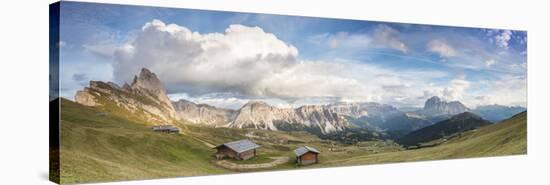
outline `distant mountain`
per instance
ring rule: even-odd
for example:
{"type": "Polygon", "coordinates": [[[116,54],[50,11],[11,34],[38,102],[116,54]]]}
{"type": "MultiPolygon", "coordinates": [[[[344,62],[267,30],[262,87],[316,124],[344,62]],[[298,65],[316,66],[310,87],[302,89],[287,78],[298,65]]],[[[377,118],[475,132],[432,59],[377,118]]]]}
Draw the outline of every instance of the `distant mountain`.
{"type": "Polygon", "coordinates": [[[404,113],[390,105],[381,104],[372,102],[365,102],[363,103],[336,103],[323,106],[332,110],[339,114],[357,118],[365,116],[374,118],[375,117],[384,120],[404,113]]]}
{"type": "Polygon", "coordinates": [[[414,145],[442,138],[470,130],[476,129],[491,124],[491,122],[485,120],[479,116],[469,112],[464,112],[451,117],[450,119],[442,121],[418,130],[412,132],[404,136],[399,139],[399,143],[406,145],[414,145]]]}
{"type": "Polygon", "coordinates": [[[418,118],[427,120],[433,123],[436,123],[448,119],[454,115],[469,111],[471,110],[459,101],[452,101],[448,102],[443,100],[436,96],[430,97],[432,98],[427,99],[425,103],[423,108],[419,110],[407,112],[408,115],[418,118]]]}
{"type": "Polygon", "coordinates": [[[385,131],[405,133],[430,125],[431,125],[431,122],[420,117],[409,116],[409,115],[390,105],[369,102],[367,103],[341,103],[331,104],[324,106],[330,109],[341,115],[344,115],[349,122],[357,127],[364,128],[374,131],[384,132],[385,131]]]}
{"type": "Polygon", "coordinates": [[[403,112],[413,112],[423,109],[423,107],[399,107],[398,109],[403,112]]]}
{"type": "Polygon", "coordinates": [[[430,117],[436,117],[444,115],[454,115],[465,112],[470,111],[470,109],[460,102],[458,101],[453,101],[449,102],[441,100],[439,97],[435,96],[430,98],[425,102],[425,103],[424,107],[422,111],[423,114],[430,117]]]}
{"type": "Polygon", "coordinates": [[[299,130],[303,130],[318,134],[325,134],[337,131],[344,131],[349,125],[345,119],[333,111],[322,106],[316,105],[307,105],[295,109],[289,108],[278,108],[270,105],[264,102],[256,101],[250,101],[238,110],[234,120],[229,125],[229,127],[242,128],[252,128],[270,130],[282,130],[286,131],[299,130]]]}
{"type": "Polygon", "coordinates": [[[127,117],[132,119],[147,122],[144,124],[156,124],[171,123],[179,119],[175,109],[171,102],[167,96],[163,85],[156,75],[143,67],[139,76],[135,76],[131,85],[125,84],[121,87],[112,82],[90,81],[90,85],[84,89],[76,92],[75,101],[80,104],[90,106],[101,107],[103,110],[118,114],[123,117],[127,117]]]}
{"type": "Polygon", "coordinates": [[[197,124],[202,124],[216,127],[225,126],[235,118],[237,111],[229,109],[217,108],[216,107],[204,104],[196,104],[192,102],[182,99],[178,101],[172,103],[178,115],[181,119],[197,124]]]}
{"type": "MultiPolygon", "coordinates": [[[[75,96],[75,101],[82,105],[98,107],[103,110],[120,116],[137,120],[146,124],[159,124],[181,122],[216,127],[249,128],[272,130],[295,131],[307,131],[319,135],[332,133],[352,129],[358,129],[357,133],[362,133],[366,130],[370,132],[387,132],[394,136],[401,136],[411,132],[428,126],[439,121],[445,120],[456,114],[462,113],[471,110],[458,101],[447,102],[443,101],[437,97],[433,97],[427,100],[423,109],[411,112],[404,112],[390,105],[369,102],[357,103],[337,103],[325,105],[306,105],[296,108],[279,108],[268,104],[264,102],[254,101],[249,102],[237,110],[225,109],[203,104],[198,104],[182,99],[175,102],[171,102],[161,81],[156,75],[144,67],[134,78],[131,84],[125,84],[121,87],[114,83],[110,82],[91,81],[89,86],[77,92],[75,96]]],[[[483,106],[478,108],[474,111],[491,120],[501,120],[523,110],[517,107],[483,106]]]]}
{"type": "Polygon", "coordinates": [[[492,105],[486,105],[484,106],[479,106],[475,108],[475,109],[471,111],[473,112],[487,120],[494,122],[498,122],[509,118],[521,112],[526,111],[526,108],[518,106],[514,106],[492,105]]]}

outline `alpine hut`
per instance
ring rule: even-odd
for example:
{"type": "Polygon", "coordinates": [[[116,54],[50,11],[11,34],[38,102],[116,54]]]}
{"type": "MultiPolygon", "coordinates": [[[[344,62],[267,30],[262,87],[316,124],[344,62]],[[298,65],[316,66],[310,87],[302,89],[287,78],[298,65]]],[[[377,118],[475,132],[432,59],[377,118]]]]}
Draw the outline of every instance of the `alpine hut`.
{"type": "Polygon", "coordinates": [[[317,149],[307,146],[303,146],[298,148],[293,152],[296,154],[296,164],[301,165],[307,165],[311,164],[318,163],[318,156],[320,153],[317,149]]]}
{"type": "Polygon", "coordinates": [[[179,128],[176,127],[172,125],[159,125],[151,127],[152,130],[156,132],[160,132],[173,133],[177,133],[179,132],[179,128]]]}
{"type": "Polygon", "coordinates": [[[241,140],[225,143],[215,147],[217,149],[216,156],[217,159],[221,159],[225,157],[228,157],[233,158],[239,160],[246,160],[256,156],[256,149],[260,147],[260,146],[253,142],[247,139],[242,139],[244,140],[241,140]]]}

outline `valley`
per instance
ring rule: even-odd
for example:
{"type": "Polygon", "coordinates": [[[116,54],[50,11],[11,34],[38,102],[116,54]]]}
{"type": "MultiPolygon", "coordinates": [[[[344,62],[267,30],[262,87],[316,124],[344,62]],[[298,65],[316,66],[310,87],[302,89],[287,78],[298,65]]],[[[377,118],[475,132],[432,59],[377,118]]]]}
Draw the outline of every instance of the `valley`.
{"type": "Polygon", "coordinates": [[[61,113],[60,118],[60,178],[62,184],[120,180],[127,180],[234,173],[239,172],[282,170],[414,161],[523,154],[527,152],[526,110],[517,107],[509,108],[501,106],[483,107],[484,114],[489,115],[496,110],[499,116],[492,116],[490,121],[474,113],[478,109],[470,109],[458,101],[448,102],[435,97],[429,98],[423,108],[404,112],[390,105],[371,102],[348,103],[344,102],[322,105],[305,105],[295,108],[281,108],[259,101],[250,101],[237,110],[219,108],[205,104],[199,104],[182,99],[177,101],[169,100],[162,83],[155,74],[144,68],[135,78],[132,83],[119,86],[111,82],[91,81],[89,86],[76,93],[75,101],[60,98],[61,113]],[[249,140],[260,146],[250,160],[217,159],[215,147],[225,143],[245,139],[249,140]],[[294,150],[303,146],[312,147],[319,151],[318,162],[308,166],[297,165],[295,161],[296,155],[294,150]],[[177,129],[177,133],[155,132],[150,128],[159,125],[169,125],[177,129]]]}
{"type": "Polygon", "coordinates": [[[522,154],[526,154],[526,113],[522,113],[506,121],[463,133],[461,137],[454,137],[434,147],[409,150],[390,140],[359,141],[353,144],[347,144],[332,140],[322,139],[315,135],[307,132],[293,131],[289,132],[252,129],[216,128],[183,123],[176,123],[182,129],[180,134],[153,133],[147,123],[132,121],[114,114],[103,114],[101,109],[81,105],[62,98],[61,127],[61,174],[62,183],[79,183],[123,179],[130,180],[169,177],[233,173],[238,172],[272,170],[286,170],[291,169],[386,163],[410,161],[444,159],[522,154]],[[242,170],[235,171],[215,165],[213,145],[245,138],[251,139],[262,146],[258,151],[258,156],[273,157],[287,157],[291,159],[286,163],[269,168],[242,170]],[[303,145],[315,147],[321,151],[320,163],[309,166],[299,167],[294,164],[292,150],[303,145]]]}

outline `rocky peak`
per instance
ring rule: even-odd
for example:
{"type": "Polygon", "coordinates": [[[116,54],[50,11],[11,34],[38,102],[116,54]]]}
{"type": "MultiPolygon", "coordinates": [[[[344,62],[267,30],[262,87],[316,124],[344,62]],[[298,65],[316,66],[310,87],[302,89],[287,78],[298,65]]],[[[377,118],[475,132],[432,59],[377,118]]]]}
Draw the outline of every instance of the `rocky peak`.
{"type": "Polygon", "coordinates": [[[212,106],[204,104],[197,104],[193,102],[182,99],[178,101],[172,103],[175,109],[180,118],[195,124],[203,124],[208,126],[212,126],[216,127],[225,125],[230,122],[233,118],[235,114],[234,110],[219,108],[212,106]]]}
{"type": "Polygon", "coordinates": [[[465,106],[465,105],[458,101],[453,101],[449,102],[441,100],[439,97],[435,96],[426,101],[425,104],[423,111],[426,114],[430,116],[445,115],[453,115],[469,111],[470,109],[465,106]]]}
{"type": "Polygon", "coordinates": [[[279,109],[278,108],[270,105],[268,103],[261,101],[249,101],[241,107],[240,112],[247,112],[254,113],[265,112],[269,112],[275,110],[279,109]]]}
{"type": "Polygon", "coordinates": [[[243,105],[243,109],[245,107],[273,107],[265,102],[261,101],[252,100],[243,105]]]}
{"type": "Polygon", "coordinates": [[[156,75],[147,69],[143,67],[139,75],[140,76],[134,76],[133,83],[132,81],[131,87],[134,89],[140,89],[147,90],[150,92],[155,93],[153,94],[165,93],[165,89],[162,83],[156,75]]]}
{"type": "Polygon", "coordinates": [[[319,105],[304,105],[299,107],[298,106],[298,110],[309,111],[313,111],[322,110],[323,108],[323,106],[319,105]]]}
{"type": "Polygon", "coordinates": [[[161,82],[154,73],[144,68],[143,68],[138,76],[135,77],[131,85],[125,83],[122,87],[112,82],[90,81],[90,85],[83,90],[78,91],[75,97],[75,101],[78,103],[89,106],[116,106],[116,108],[123,109],[128,112],[139,112],[139,116],[141,120],[145,120],[149,124],[164,123],[179,119],[171,102],[167,96],[164,87],[161,82]]]}
{"type": "Polygon", "coordinates": [[[425,102],[424,109],[431,107],[433,107],[440,103],[441,103],[441,99],[439,97],[435,96],[434,96],[430,98],[425,102]]]}
{"type": "Polygon", "coordinates": [[[346,120],[340,119],[339,115],[321,105],[306,105],[295,109],[291,108],[279,108],[260,101],[250,101],[244,105],[237,113],[235,118],[229,126],[239,128],[251,128],[271,130],[290,130],[294,129],[298,130],[302,130],[306,127],[313,129],[325,134],[336,131],[342,131],[348,126],[346,120]]]}

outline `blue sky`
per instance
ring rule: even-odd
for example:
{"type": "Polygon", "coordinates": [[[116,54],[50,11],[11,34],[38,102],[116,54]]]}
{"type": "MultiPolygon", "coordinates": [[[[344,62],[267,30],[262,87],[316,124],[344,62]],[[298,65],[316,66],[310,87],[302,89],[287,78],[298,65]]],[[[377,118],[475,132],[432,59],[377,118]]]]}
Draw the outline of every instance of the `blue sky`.
{"type": "Polygon", "coordinates": [[[72,99],[76,90],[81,89],[91,80],[113,81],[121,84],[129,81],[143,66],[157,73],[165,85],[172,99],[184,98],[200,103],[207,103],[223,107],[236,108],[250,100],[261,100],[281,106],[296,106],[313,103],[322,104],[337,101],[372,101],[391,104],[399,107],[420,106],[428,97],[436,95],[448,100],[459,100],[471,107],[487,104],[526,105],[527,82],[526,31],[473,28],[465,28],[350,20],[212,11],[68,2],[63,2],[61,6],[61,61],[61,96],[72,99]]]}

